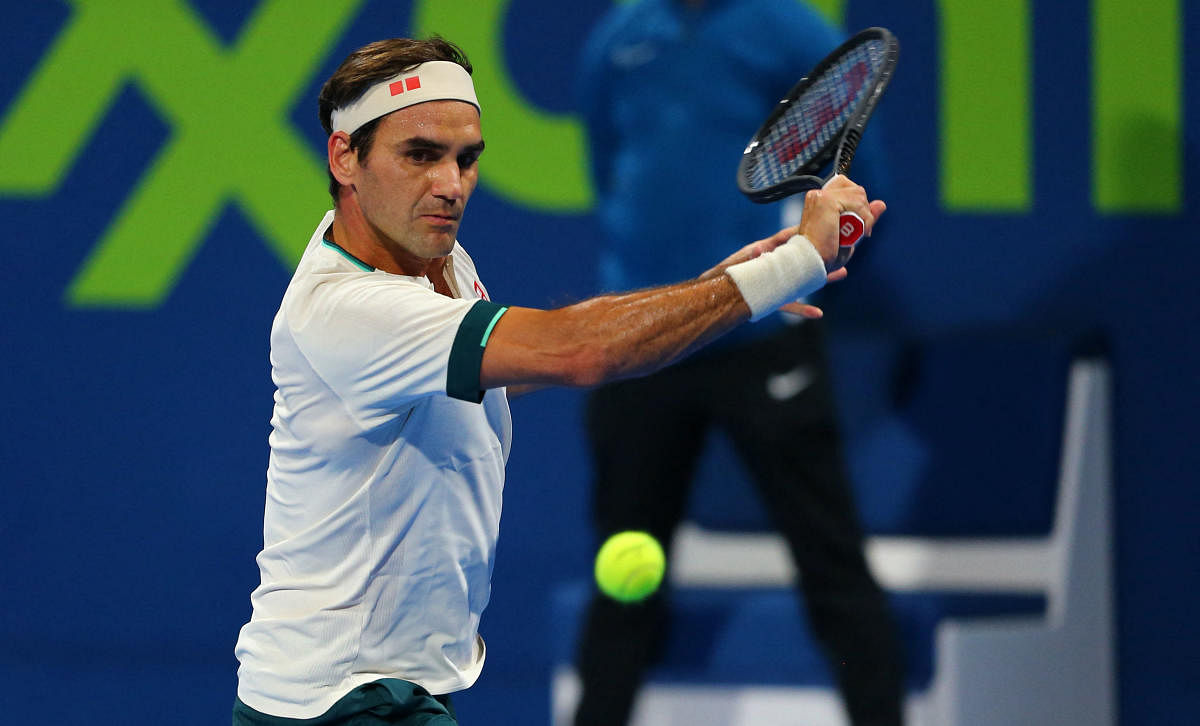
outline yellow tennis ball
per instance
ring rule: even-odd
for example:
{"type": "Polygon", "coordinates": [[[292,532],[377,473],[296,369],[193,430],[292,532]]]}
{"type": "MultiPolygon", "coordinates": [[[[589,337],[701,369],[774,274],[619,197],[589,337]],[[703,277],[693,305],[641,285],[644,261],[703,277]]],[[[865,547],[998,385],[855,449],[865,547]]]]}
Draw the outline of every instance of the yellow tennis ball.
{"type": "Polygon", "coordinates": [[[657,540],[647,533],[638,531],[625,531],[613,535],[606,540],[597,554],[594,571],[596,581],[601,591],[618,602],[629,603],[639,601],[649,596],[660,586],[665,570],[665,557],[662,548],[657,540]]]}

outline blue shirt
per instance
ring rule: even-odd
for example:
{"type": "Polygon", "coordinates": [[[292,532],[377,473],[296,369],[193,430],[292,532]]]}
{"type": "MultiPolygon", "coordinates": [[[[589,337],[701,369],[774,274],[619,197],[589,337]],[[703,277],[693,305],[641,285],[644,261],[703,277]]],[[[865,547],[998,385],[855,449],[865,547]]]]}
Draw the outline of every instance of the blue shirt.
{"type": "MultiPolygon", "coordinates": [[[[743,149],[774,106],[800,78],[840,42],[840,34],[809,8],[795,0],[716,0],[697,10],[671,0],[645,0],[616,7],[596,27],[582,53],[579,85],[581,113],[587,129],[592,174],[606,247],[600,252],[599,285],[606,290],[640,288],[693,278],[743,245],[777,232],[781,225],[781,204],[759,205],[747,200],[736,187],[736,171],[743,149]]],[[[770,327],[765,320],[754,328],[770,327]]]]}

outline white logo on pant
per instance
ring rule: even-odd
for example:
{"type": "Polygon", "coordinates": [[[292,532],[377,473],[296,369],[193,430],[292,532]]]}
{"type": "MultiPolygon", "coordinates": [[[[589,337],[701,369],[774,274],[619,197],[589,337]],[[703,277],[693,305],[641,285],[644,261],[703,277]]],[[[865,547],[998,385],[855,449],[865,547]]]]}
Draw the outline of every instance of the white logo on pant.
{"type": "Polygon", "coordinates": [[[769,375],[766,382],[766,389],[769,396],[776,401],[783,401],[793,398],[811,385],[814,378],[812,371],[807,367],[801,366],[787,372],[769,375]]]}

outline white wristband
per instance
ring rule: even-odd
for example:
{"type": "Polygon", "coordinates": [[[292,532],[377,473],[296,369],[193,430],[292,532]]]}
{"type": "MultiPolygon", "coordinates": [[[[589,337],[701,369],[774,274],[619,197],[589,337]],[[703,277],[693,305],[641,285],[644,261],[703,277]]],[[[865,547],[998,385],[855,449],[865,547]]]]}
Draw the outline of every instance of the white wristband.
{"type": "Polygon", "coordinates": [[[825,284],[827,275],[823,259],[807,238],[801,235],[796,235],[774,250],[753,259],[727,267],[725,273],[733,280],[751,311],[751,320],[756,321],[776,310],[781,306],[815,292],[825,284]]]}

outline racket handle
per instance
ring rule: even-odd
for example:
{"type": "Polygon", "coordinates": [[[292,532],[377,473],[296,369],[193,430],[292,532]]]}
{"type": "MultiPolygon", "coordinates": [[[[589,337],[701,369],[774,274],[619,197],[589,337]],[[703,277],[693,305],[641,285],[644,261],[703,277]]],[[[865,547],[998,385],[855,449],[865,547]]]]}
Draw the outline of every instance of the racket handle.
{"type": "Polygon", "coordinates": [[[839,223],[839,248],[837,256],[833,262],[827,265],[827,271],[832,272],[845,266],[852,255],[856,245],[865,234],[865,222],[857,213],[847,211],[841,213],[839,223]]]}

